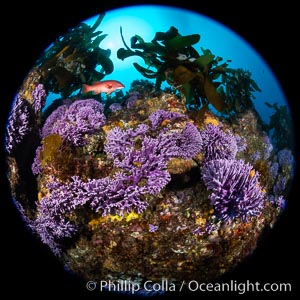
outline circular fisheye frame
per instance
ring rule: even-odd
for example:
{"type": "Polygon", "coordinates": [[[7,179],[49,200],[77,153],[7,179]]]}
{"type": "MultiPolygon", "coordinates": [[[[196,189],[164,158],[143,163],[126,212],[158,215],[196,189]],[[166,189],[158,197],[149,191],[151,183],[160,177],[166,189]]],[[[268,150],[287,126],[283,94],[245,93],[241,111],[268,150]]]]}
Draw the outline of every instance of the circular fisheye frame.
{"type": "Polygon", "coordinates": [[[41,242],[47,245],[62,264],[86,281],[86,289],[145,295],[154,295],[186,289],[197,289],[198,282],[212,281],[232,270],[252,254],[262,233],[274,225],[286,206],[294,174],[294,138],[289,107],[279,83],[266,63],[246,41],[223,25],[198,13],[173,7],[152,5],[148,6],[134,6],[105,12],[83,21],[55,40],[40,56],[30,70],[13,101],[6,127],[5,146],[9,180],[13,199],[25,224],[41,242]]]}

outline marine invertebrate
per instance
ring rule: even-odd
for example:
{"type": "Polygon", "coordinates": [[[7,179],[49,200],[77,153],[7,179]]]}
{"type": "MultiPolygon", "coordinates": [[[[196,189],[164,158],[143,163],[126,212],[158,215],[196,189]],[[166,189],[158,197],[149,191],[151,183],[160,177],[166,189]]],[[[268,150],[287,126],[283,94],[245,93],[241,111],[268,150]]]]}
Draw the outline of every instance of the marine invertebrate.
{"type": "Polygon", "coordinates": [[[88,198],[83,196],[84,190],[83,182],[77,177],[73,177],[71,182],[67,184],[63,184],[53,178],[53,181],[47,184],[47,187],[50,193],[50,197],[45,197],[37,204],[38,211],[38,215],[34,223],[34,229],[40,237],[43,243],[47,244],[56,255],[60,255],[59,242],[68,237],[73,236],[76,232],[76,226],[70,222],[69,218],[67,218],[66,214],[70,214],[76,208],[85,204],[88,198]]]}
{"type": "Polygon", "coordinates": [[[64,104],[59,106],[47,117],[47,118],[42,128],[41,133],[42,138],[44,138],[47,136],[56,132],[58,132],[59,128],[58,128],[60,123],[63,121],[65,114],[66,110],[68,109],[68,105],[64,104]]]}
{"type": "Polygon", "coordinates": [[[265,200],[265,195],[259,181],[259,174],[253,170],[253,167],[248,163],[246,163],[242,160],[236,160],[219,159],[207,161],[202,168],[202,179],[207,188],[211,193],[209,197],[211,203],[214,207],[216,213],[219,218],[226,222],[238,218],[245,222],[246,222],[252,217],[260,214],[265,200]]]}
{"type": "Polygon", "coordinates": [[[247,147],[247,143],[245,139],[245,138],[242,137],[238,135],[235,135],[236,142],[237,146],[237,152],[241,152],[245,151],[247,147]]]}
{"type": "Polygon", "coordinates": [[[43,84],[38,84],[35,88],[32,93],[33,99],[34,99],[33,106],[35,113],[41,112],[41,111],[44,106],[46,101],[46,97],[47,95],[43,84]]]}
{"type": "Polygon", "coordinates": [[[283,210],[286,206],[286,201],[282,195],[270,195],[269,197],[268,195],[268,200],[276,207],[280,210],[283,210]]]}
{"type": "Polygon", "coordinates": [[[284,148],[286,149],[279,150],[277,154],[278,162],[280,167],[289,166],[293,166],[294,162],[295,162],[294,157],[291,150],[284,148]]]}
{"type": "MultiPolygon", "coordinates": [[[[200,134],[194,124],[188,123],[181,132],[170,132],[160,131],[156,137],[152,137],[150,127],[145,124],[141,124],[135,129],[131,128],[126,130],[116,127],[109,131],[104,151],[113,159],[114,166],[118,168],[116,172],[110,176],[98,179],[90,179],[85,181],[74,175],[69,182],[63,183],[56,178],[47,185],[49,196],[43,198],[38,205],[38,217],[36,221],[36,230],[44,243],[48,244],[55,252],[59,253],[59,240],[66,237],[70,237],[75,234],[77,226],[71,221],[74,211],[84,206],[95,212],[103,215],[114,214],[124,215],[133,211],[143,212],[149,204],[142,196],[147,195],[157,195],[167,184],[172,179],[167,169],[167,163],[170,158],[175,157],[191,158],[199,152],[201,143],[200,134]]],[[[74,102],[69,108],[63,107],[53,115],[58,117],[59,122],[65,122],[65,114],[73,116],[72,122],[82,118],[74,115],[73,111],[80,113],[81,108],[85,103],[92,104],[92,109],[99,110],[98,103],[83,100],[74,102]]],[[[40,173],[41,164],[37,157],[41,158],[41,154],[45,156],[44,150],[39,146],[32,169],[35,174],[40,173]]],[[[44,141],[55,136],[59,137],[58,133],[44,137],[44,141]]],[[[50,152],[48,156],[52,157],[54,149],[48,148],[50,152]]],[[[103,119],[96,119],[96,124],[102,124],[103,119]]],[[[62,128],[56,125],[55,120],[53,128],[62,128]]],[[[54,123],[51,119],[48,125],[54,123]]],[[[86,116],[85,110],[82,116],[86,116]]]]}
{"type": "Polygon", "coordinates": [[[254,163],[261,159],[261,155],[260,151],[255,151],[255,152],[250,155],[250,156],[252,163],[254,163]]]}
{"type": "Polygon", "coordinates": [[[235,136],[230,132],[226,132],[222,130],[220,126],[216,126],[212,124],[208,124],[205,129],[200,132],[202,140],[202,153],[203,151],[205,161],[208,161],[218,159],[234,159],[238,151],[238,148],[235,136]]]}
{"type": "Polygon", "coordinates": [[[190,159],[192,158],[201,151],[201,147],[203,142],[202,137],[200,133],[196,127],[191,123],[186,123],[184,129],[180,132],[171,132],[173,133],[164,132],[160,133],[158,137],[160,141],[160,146],[165,152],[165,156],[169,159],[173,157],[177,157],[186,159],[190,159]]]}
{"type": "MultiPolygon", "coordinates": [[[[145,153],[152,153],[146,148],[150,147],[152,152],[160,155],[166,163],[171,157],[181,157],[187,159],[194,157],[201,149],[201,137],[199,132],[193,124],[188,122],[181,132],[170,132],[163,130],[159,132],[156,138],[152,138],[149,136],[150,130],[149,126],[145,124],[141,124],[135,129],[123,130],[117,127],[111,130],[108,134],[107,139],[107,143],[104,150],[114,159],[114,164],[119,167],[125,167],[129,165],[128,160],[132,159],[132,157],[138,157],[138,151],[144,151],[145,153]],[[140,137],[141,150],[134,149],[137,142],[137,137],[140,137]]],[[[165,114],[170,118],[182,118],[183,115],[175,113],[166,114],[168,113],[160,110],[158,113],[154,112],[149,117],[153,125],[156,126],[160,123],[160,118],[165,114]]]]}
{"type": "Polygon", "coordinates": [[[44,149],[43,145],[42,145],[38,147],[37,146],[36,152],[33,163],[32,164],[31,169],[33,174],[36,175],[41,174],[42,172],[42,168],[40,160],[40,154],[44,149]]]}
{"type": "Polygon", "coordinates": [[[177,119],[187,119],[187,116],[184,115],[176,112],[167,111],[160,109],[152,113],[149,117],[149,119],[152,125],[152,129],[156,129],[162,122],[162,121],[167,120],[173,121],[177,119]]]}
{"type": "Polygon", "coordinates": [[[273,191],[274,195],[278,196],[286,193],[288,189],[290,181],[292,178],[294,174],[295,168],[295,160],[291,150],[285,148],[279,151],[278,152],[276,158],[277,156],[277,161],[273,162],[273,163],[270,168],[271,170],[272,168],[272,173],[274,181],[273,191]]]}
{"type": "Polygon", "coordinates": [[[97,212],[101,212],[103,216],[112,213],[116,213],[122,215],[127,212],[128,213],[134,210],[140,213],[149,205],[139,197],[146,193],[146,189],[137,185],[133,185],[126,183],[127,179],[122,173],[117,173],[113,178],[107,177],[99,179],[92,179],[85,182],[77,176],[73,176],[70,181],[64,184],[55,178],[47,185],[49,196],[43,198],[38,204],[38,216],[34,224],[34,229],[41,238],[42,242],[48,245],[57,256],[61,253],[60,244],[63,239],[70,238],[76,234],[78,226],[72,219],[72,215],[81,208],[88,209],[97,212]]]}
{"type": "Polygon", "coordinates": [[[269,171],[270,174],[272,179],[275,180],[278,174],[279,169],[279,165],[278,162],[274,162],[270,164],[269,171]]]}
{"type": "Polygon", "coordinates": [[[276,195],[280,195],[286,190],[288,179],[289,181],[289,177],[283,174],[283,173],[279,173],[277,177],[275,183],[273,187],[273,193],[276,195]]]}
{"type": "Polygon", "coordinates": [[[268,160],[270,157],[272,153],[274,147],[273,146],[271,142],[270,138],[266,133],[264,137],[264,142],[263,146],[264,148],[263,156],[264,160],[268,160]]]}
{"type": "Polygon", "coordinates": [[[69,107],[66,105],[59,106],[47,119],[42,129],[42,136],[45,137],[50,134],[58,134],[65,140],[76,146],[81,146],[87,143],[86,135],[91,134],[98,130],[105,124],[106,118],[103,112],[103,107],[101,103],[93,99],[87,99],[85,100],[78,100],[72,103],[69,107]]]}
{"type": "Polygon", "coordinates": [[[6,133],[5,142],[6,151],[10,154],[16,149],[16,146],[20,144],[31,129],[30,126],[30,115],[29,108],[26,101],[21,98],[19,93],[15,98],[11,112],[8,118],[8,121],[6,129],[6,133]]]}
{"type": "Polygon", "coordinates": [[[213,223],[211,220],[206,220],[205,225],[201,226],[198,226],[193,230],[193,234],[199,235],[201,236],[205,234],[209,235],[210,234],[214,231],[218,229],[218,225],[213,223]]]}
{"type": "Polygon", "coordinates": [[[138,98],[139,97],[139,93],[138,92],[134,92],[129,94],[129,98],[126,101],[126,108],[129,109],[132,107],[138,98]]]}
{"type": "Polygon", "coordinates": [[[106,153],[114,160],[114,165],[123,170],[124,181],[131,182],[134,186],[138,185],[143,188],[145,192],[155,195],[170,181],[171,177],[167,170],[167,162],[173,157],[181,157],[188,159],[196,155],[200,150],[201,141],[199,132],[193,124],[187,123],[182,132],[170,133],[161,132],[156,138],[150,137],[148,132],[150,128],[146,124],[141,124],[135,129],[123,130],[117,127],[113,129],[108,133],[105,148],[106,153]]]}
{"type": "Polygon", "coordinates": [[[156,232],[157,231],[159,226],[158,225],[150,224],[149,225],[149,232],[156,232]]]}
{"type": "Polygon", "coordinates": [[[114,103],[109,106],[109,110],[113,113],[118,111],[121,110],[122,110],[122,105],[119,103],[114,103]]]}

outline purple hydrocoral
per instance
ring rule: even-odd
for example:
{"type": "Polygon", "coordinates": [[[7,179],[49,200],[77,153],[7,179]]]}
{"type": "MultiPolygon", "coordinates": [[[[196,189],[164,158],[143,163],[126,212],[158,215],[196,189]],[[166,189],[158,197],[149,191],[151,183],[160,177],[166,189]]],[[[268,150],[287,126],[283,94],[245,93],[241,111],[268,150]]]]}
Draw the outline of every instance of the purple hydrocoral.
{"type": "Polygon", "coordinates": [[[281,149],[277,154],[278,160],[278,164],[279,162],[280,167],[286,166],[290,166],[293,167],[294,161],[294,157],[291,150],[287,149],[281,149]]]}
{"type": "Polygon", "coordinates": [[[73,236],[76,232],[76,228],[65,215],[73,211],[79,206],[83,206],[88,199],[88,198],[82,196],[85,194],[83,182],[77,177],[73,177],[71,182],[65,185],[56,180],[54,180],[46,185],[50,193],[50,197],[44,197],[38,204],[38,216],[35,221],[34,228],[39,235],[43,243],[47,244],[56,255],[60,255],[59,243],[62,239],[73,236]]]}
{"type": "Polygon", "coordinates": [[[159,226],[157,225],[149,224],[149,232],[152,232],[150,233],[155,232],[157,231],[159,226]]]}
{"type": "Polygon", "coordinates": [[[201,236],[205,234],[207,234],[209,235],[214,231],[218,229],[218,226],[212,222],[211,221],[207,221],[205,225],[206,226],[198,226],[193,230],[193,234],[199,235],[201,236]]]}
{"type": "Polygon", "coordinates": [[[122,182],[129,182],[135,189],[133,194],[138,195],[148,193],[154,195],[158,193],[171,179],[170,175],[167,171],[167,165],[168,157],[160,146],[160,140],[158,139],[147,136],[146,133],[149,128],[146,124],[141,124],[135,129],[122,130],[119,128],[115,128],[108,133],[105,150],[109,156],[113,158],[114,162],[114,165],[122,170],[122,174],[118,175],[123,178],[122,182]],[[135,145],[138,141],[141,145],[138,147],[135,145]]]}
{"type": "Polygon", "coordinates": [[[14,151],[17,145],[21,143],[30,130],[30,115],[28,107],[25,100],[24,101],[18,93],[14,101],[12,110],[9,116],[6,130],[6,137],[5,144],[6,150],[10,155],[14,151]]]}
{"type": "Polygon", "coordinates": [[[143,137],[150,128],[145,124],[141,124],[135,129],[131,128],[127,130],[123,130],[119,127],[116,127],[109,131],[107,138],[107,142],[105,148],[106,153],[110,155],[114,160],[116,167],[118,164],[118,162],[123,160],[126,155],[125,153],[134,147],[135,142],[135,138],[139,136],[143,137]]]}
{"type": "Polygon", "coordinates": [[[119,103],[112,103],[109,107],[110,111],[113,113],[114,113],[118,111],[122,110],[122,105],[119,103]]]}
{"type": "Polygon", "coordinates": [[[44,149],[44,145],[40,145],[42,146],[37,147],[35,157],[31,167],[32,173],[35,175],[41,174],[42,173],[42,169],[40,159],[40,155],[41,151],[45,150],[44,149]]]}
{"type": "MultiPolygon", "coordinates": [[[[196,127],[191,123],[187,123],[182,131],[171,132],[167,132],[164,130],[158,133],[157,137],[151,138],[149,127],[145,124],[141,124],[135,129],[122,130],[121,128],[117,127],[110,131],[107,136],[107,142],[104,150],[114,159],[115,166],[123,168],[130,165],[128,162],[132,157],[141,156],[140,160],[148,160],[148,155],[154,153],[162,157],[162,159],[165,163],[170,159],[174,157],[180,157],[186,159],[190,159],[200,152],[202,143],[200,134],[196,127]],[[141,155],[141,151],[136,149],[135,145],[138,137],[142,146],[141,148],[143,152],[141,155]],[[148,146],[151,150],[147,149],[148,146]]],[[[149,118],[153,115],[152,113],[149,118]]]]}
{"type": "Polygon", "coordinates": [[[237,146],[237,151],[239,152],[243,152],[245,149],[246,151],[247,145],[246,139],[238,135],[235,135],[236,142],[237,146]]]}
{"type": "Polygon", "coordinates": [[[50,134],[58,134],[65,140],[76,146],[81,146],[87,143],[86,136],[88,134],[92,134],[105,124],[106,119],[103,113],[103,108],[102,104],[97,101],[93,99],[88,99],[84,100],[78,100],[73,103],[68,107],[67,105],[63,105],[57,108],[47,119],[43,127],[42,132],[42,136],[43,138],[50,134]]]}
{"type": "Polygon", "coordinates": [[[172,121],[177,119],[181,119],[186,120],[187,118],[188,117],[184,115],[176,112],[172,112],[159,109],[152,113],[149,117],[149,119],[152,125],[152,129],[156,129],[164,120],[170,120],[172,121]]]}
{"type": "MultiPolygon", "coordinates": [[[[72,181],[64,184],[56,180],[48,184],[49,196],[42,199],[38,206],[38,217],[36,221],[36,230],[44,243],[48,244],[55,253],[59,254],[59,243],[62,238],[70,237],[76,233],[76,225],[71,223],[69,217],[80,207],[88,208],[97,213],[104,215],[112,213],[121,215],[132,211],[143,212],[149,204],[145,199],[145,195],[157,195],[167,184],[172,179],[166,167],[168,162],[172,157],[182,157],[189,160],[200,151],[201,139],[200,134],[193,124],[187,123],[183,130],[176,132],[167,132],[163,130],[155,135],[147,124],[141,124],[135,129],[131,128],[126,130],[116,127],[108,133],[105,148],[107,155],[113,159],[114,166],[118,169],[116,173],[104,178],[88,180],[84,182],[78,177],[72,177],[72,181]]],[[[58,118],[62,115],[59,111],[58,118]]]]}
{"type": "Polygon", "coordinates": [[[276,207],[280,210],[283,210],[286,206],[286,201],[282,195],[277,196],[276,194],[276,196],[272,195],[270,195],[269,197],[268,195],[268,200],[276,207]]]}
{"type": "Polygon", "coordinates": [[[269,173],[270,171],[271,178],[275,180],[278,174],[279,170],[279,166],[278,162],[274,162],[270,164],[269,173]]]}
{"type": "Polygon", "coordinates": [[[271,155],[273,150],[273,146],[269,137],[267,134],[265,134],[264,139],[264,154],[263,152],[264,156],[264,159],[267,160],[269,159],[271,155]]]}
{"type": "Polygon", "coordinates": [[[148,191],[144,188],[140,188],[137,186],[126,184],[126,178],[121,173],[117,173],[113,178],[107,177],[99,179],[93,179],[86,182],[82,181],[78,176],[74,176],[70,182],[64,184],[55,179],[46,185],[50,195],[42,199],[38,204],[38,215],[34,225],[35,230],[39,235],[43,243],[47,244],[55,254],[60,255],[60,243],[63,239],[72,237],[77,232],[77,228],[69,219],[73,212],[81,208],[90,208],[96,212],[100,212],[104,215],[111,213],[118,213],[122,215],[126,212],[131,212],[134,208],[137,212],[141,212],[147,207],[147,203],[141,200],[140,196],[148,191]]]}
{"type": "Polygon", "coordinates": [[[260,158],[261,160],[261,153],[258,151],[256,151],[250,155],[252,163],[254,163],[258,161],[260,158]]]}
{"type": "Polygon", "coordinates": [[[134,104],[138,98],[139,94],[138,92],[133,92],[133,93],[129,95],[131,96],[127,99],[126,104],[127,109],[130,109],[134,104]]]}
{"type": "Polygon", "coordinates": [[[111,213],[115,214],[124,215],[124,213],[128,213],[134,210],[140,213],[144,211],[147,208],[148,204],[140,198],[142,195],[147,193],[146,187],[140,187],[136,184],[128,184],[126,175],[121,173],[117,173],[113,178],[108,177],[101,179],[96,179],[88,181],[85,186],[86,186],[87,194],[90,200],[90,205],[92,209],[96,212],[102,212],[102,215],[106,215],[111,213]]]}
{"type": "Polygon", "coordinates": [[[61,105],[49,115],[44,124],[42,130],[42,136],[43,138],[56,132],[59,130],[59,126],[63,121],[65,114],[68,108],[68,106],[66,105],[61,105]]]}
{"type": "Polygon", "coordinates": [[[44,106],[46,101],[46,97],[47,95],[45,90],[43,84],[38,84],[35,88],[32,93],[33,99],[34,99],[33,106],[35,113],[37,113],[41,111],[44,106]]]}
{"type": "Polygon", "coordinates": [[[28,102],[22,98],[19,93],[15,98],[13,104],[12,109],[9,116],[7,126],[5,148],[6,146],[6,151],[10,154],[12,153],[18,144],[22,142],[24,138],[29,132],[31,130],[30,125],[30,120],[33,116],[32,110],[36,114],[40,112],[45,103],[46,99],[46,93],[42,84],[38,84],[33,91],[32,94],[33,99],[32,108],[30,108],[28,102]]]}
{"type": "Polygon", "coordinates": [[[218,159],[235,159],[238,150],[236,139],[234,135],[230,132],[225,132],[219,127],[221,126],[216,126],[212,124],[208,124],[205,129],[200,132],[202,140],[202,151],[204,155],[204,160],[207,161],[218,159]]]}
{"type": "Polygon", "coordinates": [[[224,221],[229,221],[233,219],[238,218],[245,222],[249,220],[250,217],[259,215],[264,205],[265,195],[259,183],[259,174],[253,170],[253,167],[248,163],[246,163],[242,160],[235,160],[219,159],[217,160],[212,160],[205,163],[202,169],[202,178],[208,190],[212,191],[209,197],[211,203],[214,207],[217,216],[224,221]]]}
{"type": "Polygon", "coordinates": [[[277,175],[276,181],[273,187],[273,192],[275,195],[279,195],[282,194],[285,190],[287,186],[288,178],[285,174],[281,173],[277,175]]]}
{"type": "MultiPolygon", "coordinates": [[[[181,157],[187,159],[193,158],[200,150],[201,141],[199,132],[193,124],[187,123],[184,129],[180,132],[174,132],[170,133],[162,132],[155,138],[150,135],[148,126],[144,124],[140,124],[136,129],[131,129],[123,130],[117,126],[108,133],[105,148],[106,153],[114,160],[114,166],[122,171],[118,176],[120,181],[130,183],[133,195],[138,197],[143,194],[157,195],[168,183],[172,179],[167,169],[167,164],[170,159],[174,157],[181,157]]],[[[124,190],[124,183],[122,187],[124,190]]]]}
{"type": "Polygon", "coordinates": [[[159,147],[164,150],[164,155],[169,159],[173,157],[178,157],[186,159],[191,159],[201,151],[202,139],[200,133],[196,127],[191,123],[187,123],[184,128],[181,132],[161,132],[158,137],[160,143],[159,147]]]}

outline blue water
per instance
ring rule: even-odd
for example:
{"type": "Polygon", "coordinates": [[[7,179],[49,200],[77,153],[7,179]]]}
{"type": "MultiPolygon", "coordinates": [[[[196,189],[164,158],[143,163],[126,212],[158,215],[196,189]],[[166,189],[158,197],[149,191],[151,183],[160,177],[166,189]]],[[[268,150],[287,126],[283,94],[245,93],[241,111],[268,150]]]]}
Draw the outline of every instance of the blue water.
{"type": "MultiPolygon", "coordinates": [[[[234,68],[241,68],[251,72],[254,79],[262,91],[254,93],[255,99],[254,104],[264,121],[268,123],[270,116],[274,111],[266,106],[265,102],[273,103],[277,102],[280,105],[288,105],[286,98],[278,81],[271,69],[257,51],[246,41],[240,36],[222,24],[217,21],[200,14],[190,11],[172,7],[148,5],[140,5],[108,11],[99,27],[107,37],[101,42],[100,47],[104,49],[109,49],[112,51],[111,58],[114,64],[114,72],[104,78],[106,79],[120,80],[125,86],[124,93],[128,90],[132,81],[138,79],[146,79],[132,66],[133,62],[137,62],[144,66],[143,59],[136,56],[128,58],[123,61],[117,58],[116,54],[118,49],[124,47],[121,39],[120,30],[120,26],[122,26],[124,39],[129,46],[130,44],[130,38],[136,34],[140,35],[145,41],[151,41],[157,31],[165,32],[172,26],[176,27],[181,35],[200,34],[201,38],[198,44],[192,46],[201,54],[201,46],[205,49],[210,49],[212,53],[223,58],[224,63],[227,59],[231,60],[229,67],[234,68]]],[[[93,25],[97,17],[97,16],[82,21],[90,25],[93,25]]],[[[56,95],[50,95],[47,100],[46,107],[56,98],[56,95]]]]}

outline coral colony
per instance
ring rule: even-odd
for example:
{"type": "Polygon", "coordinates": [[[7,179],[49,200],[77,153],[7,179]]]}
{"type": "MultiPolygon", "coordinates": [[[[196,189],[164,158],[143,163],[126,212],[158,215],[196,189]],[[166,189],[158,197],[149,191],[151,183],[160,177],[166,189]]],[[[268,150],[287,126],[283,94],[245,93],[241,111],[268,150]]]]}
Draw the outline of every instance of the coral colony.
{"type": "Polygon", "coordinates": [[[70,105],[69,107],[66,105],[61,106],[49,116],[43,127],[42,132],[42,137],[44,138],[51,134],[59,134],[63,140],[65,140],[69,142],[75,146],[81,146],[87,143],[85,136],[91,134],[104,125],[106,119],[103,113],[103,108],[102,104],[95,100],[91,99],[85,100],[78,100],[70,105]]]}
{"type": "Polygon", "coordinates": [[[259,177],[258,173],[254,171],[251,165],[241,160],[216,159],[210,161],[205,164],[202,170],[202,178],[209,191],[212,191],[209,197],[210,200],[215,209],[217,215],[223,220],[227,221],[231,219],[239,218],[246,223],[252,216],[256,216],[261,213],[264,204],[265,196],[259,183],[259,177]]]}
{"type": "Polygon", "coordinates": [[[18,95],[15,100],[11,113],[8,120],[6,140],[6,149],[8,153],[12,153],[14,149],[24,138],[30,129],[29,124],[29,111],[24,101],[22,101],[21,97],[18,95]]]}
{"type": "MultiPolygon", "coordinates": [[[[135,68],[147,78],[156,78],[156,86],[147,80],[135,80],[126,96],[117,90],[112,93],[92,95],[81,91],[82,84],[103,79],[104,73],[99,74],[93,69],[100,65],[110,74],[114,69],[108,52],[97,47],[104,37],[93,39],[96,28],[82,25],[50,48],[33,69],[15,99],[7,122],[6,145],[9,178],[13,197],[24,221],[37,237],[71,270],[86,279],[109,280],[115,283],[124,278],[134,283],[151,281],[155,285],[159,279],[165,278],[176,284],[183,280],[208,280],[216,278],[234,267],[255,249],[256,242],[262,231],[271,227],[285,207],[295,168],[293,149],[277,141],[275,117],[270,128],[262,123],[254,108],[252,90],[259,90],[250,73],[242,70],[227,69],[227,63],[219,65],[220,59],[204,48],[201,55],[191,46],[199,40],[199,35],[181,36],[173,26],[167,33],[159,32],[151,43],[133,39],[130,48],[120,49],[118,55],[120,59],[138,55],[157,67],[156,73],[135,63],[135,68]],[[60,93],[62,97],[45,109],[45,102],[48,92],[60,93]],[[241,105],[231,97],[240,95],[238,80],[245,82],[241,105]],[[75,46],[83,57],[70,65],[70,56],[75,46]],[[164,91],[159,87],[165,77],[176,92],[164,91]],[[222,82],[213,81],[222,73],[222,82]],[[86,53],[83,46],[88,46],[91,52],[86,53]],[[223,92],[215,87],[223,85],[223,92]],[[97,52],[98,62],[93,61],[97,52]],[[84,41],[81,32],[86,32],[84,41]],[[61,72],[70,76],[61,77],[61,72]],[[51,64],[52,73],[47,72],[51,64]],[[72,77],[75,83],[68,82],[72,77]],[[226,87],[231,89],[230,96],[226,87]],[[78,94],[71,94],[78,89],[78,94]]],[[[102,15],[97,21],[97,26],[101,23],[102,15]]],[[[281,109],[281,115],[287,110],[281,109]]]]}

